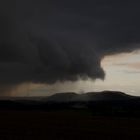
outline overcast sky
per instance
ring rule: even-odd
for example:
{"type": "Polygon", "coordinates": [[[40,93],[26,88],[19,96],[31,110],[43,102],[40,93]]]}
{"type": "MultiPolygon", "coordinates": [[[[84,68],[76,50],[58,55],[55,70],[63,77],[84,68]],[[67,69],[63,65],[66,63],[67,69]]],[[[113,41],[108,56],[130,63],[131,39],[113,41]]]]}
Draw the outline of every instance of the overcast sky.
{"type": "Polygon", "coordinates": [[[140,13],[140,2],[137,0],[82,0],[36,0],[2,0],[0,3],[0,19],[1,17],[0,29],[0,95],[15,95],[17,92],[38,87],[38,85],[46,85],[48,91],[59,91],[62,86],[64,90],[69,90],[70,86],[76,90],[88,90],[92,87],[93,91],[97,88],[101,90],[109,89],[117,90],[116,89],[133,91],[138,90],[139,76],[139,53],[135,53],[140,49],[140,21],[139,17],[140,13]],[[86,82],[89,77],[93,82],[82,83],[79,79],[86,80],[86,82]],[[123,53],[130,53],[126,60],[126,55],[123,53]],[[136,86],[136,88],[131,89],[130,86],[136,86]],[[61,85],[60,82],[66,82],[61,85]],[[120,56],[112,56],[123,54],[120,56]],[[105,80],[102,82],[99,80],[105,80]]]}
{"type": "Polygon", "coordinates": [[[79,93],[87,92],[90,91],[94,91],[111,90],[122,91],[129,94],[137,96],[140,96],[140,89],[139,85],[140,81],[140,52],[133,52],[135,53],[130,53],[115,55],[108,56],[103,59],[102,62],[103,69],[105,70],[106,76],[105,80],[104,81],[100,80],[93,81],[91,80],[82,81],[80,80],[77,82],[72,83],[74,82],[57,83],[53,85],[41,84],[42,85],[36,84],[38,85],[31,84],[24,92],[20,94],[21,96],[24,95],[24,96],[28,95],[33,96],[42,96],[51,95],[54,93],[60,92],[73,91],[79,93]]]}

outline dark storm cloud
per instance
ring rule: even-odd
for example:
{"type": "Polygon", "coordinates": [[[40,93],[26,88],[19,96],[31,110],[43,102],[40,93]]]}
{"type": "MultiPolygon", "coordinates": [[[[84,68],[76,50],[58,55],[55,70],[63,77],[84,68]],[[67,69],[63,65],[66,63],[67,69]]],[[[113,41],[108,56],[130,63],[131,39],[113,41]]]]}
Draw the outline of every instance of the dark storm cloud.
{"type": "Polygon", "coordinates": [[[84,79],[88,77],[94,79],[99,78],[104,79],[105,74],[100,64],[102,58],[106,55],[125,52],[130,52],[137,49],[140,49],[140,22],[139,18],[140,12],[140,1],[108,0],[67,0],[69,1],[61,0],[19,0],[2,0],[0,3],[0,20],[1,18],[0,27],[0,82],[3,84],[15,84],[25,82],[45,82],[52,83],[58,80],[62,81],[67,80],[76,80],[80,77],[84,79]]]}

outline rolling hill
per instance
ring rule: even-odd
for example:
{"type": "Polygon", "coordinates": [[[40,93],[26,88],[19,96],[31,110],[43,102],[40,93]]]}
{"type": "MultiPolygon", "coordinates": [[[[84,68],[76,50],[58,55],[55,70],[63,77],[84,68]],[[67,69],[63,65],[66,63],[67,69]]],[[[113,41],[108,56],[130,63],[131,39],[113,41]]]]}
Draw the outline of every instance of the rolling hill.
{"type": "Polygon", "coordinates": [[[77,94],[72,92],[68,93],[57,93],[51,96],[47,97],[41,100],[47,101],[60,102],[64,102],[83,101],[87,102],[88,101],[102,101],[113,100],[111,101],[118,100],[126,100],[134,98],[136,98],[136,97],[128,95],[122,92],[114,91],[104,91],[100,92],[90,92],[82,94],[77,94]]]}

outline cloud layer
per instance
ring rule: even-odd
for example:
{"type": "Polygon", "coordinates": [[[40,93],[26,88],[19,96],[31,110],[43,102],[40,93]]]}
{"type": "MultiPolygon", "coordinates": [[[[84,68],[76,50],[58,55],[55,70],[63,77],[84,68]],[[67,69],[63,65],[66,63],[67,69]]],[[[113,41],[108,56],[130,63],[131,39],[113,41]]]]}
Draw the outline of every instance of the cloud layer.
{"type": "Polygon", "coordinates": [[[104,56],[117,53],[128,52],[135,50],[140,49],[140,21],[139,17],[140,13],[140,1],[120,0],[122,1],[116,0],[115,1],[109,0],[85,0],[82,2],[79,0],[67,0],[69,1],[61,0],[60,1],[54,0],[12,0],[2,0],[0,3],[0,17],[1,19],[0,26],[0,83],[3,85],[17,84],[25,82],[45,83],[43,82],[52,83],[59,80],[61,81],[70,80],[74,81],[80,78],[85,79],[89,77],[93,79],[99,78],[104,80],[105,74],[100,63],[104,56]]]}

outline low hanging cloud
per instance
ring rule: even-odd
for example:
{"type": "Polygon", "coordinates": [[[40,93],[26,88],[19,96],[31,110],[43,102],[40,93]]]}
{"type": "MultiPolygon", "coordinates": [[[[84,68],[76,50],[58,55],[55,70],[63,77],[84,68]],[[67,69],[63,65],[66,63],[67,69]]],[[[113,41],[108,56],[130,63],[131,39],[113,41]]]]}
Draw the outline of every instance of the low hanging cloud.
{"type": "Polygon", "coordinates": [[[97,78],[104,79],[105,73],[101,66],[101,60],[107,55],[125,52],[131,52],[140,49],[140,21],[139,17],[140,13],[140,1],[120,0],[111,1],[113,0],[85,0],[82,2],[79,0],[59,0],[61,1],[53,0],[2,0],[0,3],[0,17],[1,19],[0,26],[0,81],[1,85],[16,85],[24,82],[45,83],[49,83],[51,84],[57,81],[62,81],[69,80],[74,81],[80,78],[84,79],[88,78],[97,79],[97,78]]]}

